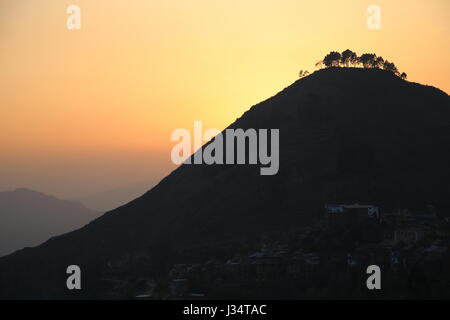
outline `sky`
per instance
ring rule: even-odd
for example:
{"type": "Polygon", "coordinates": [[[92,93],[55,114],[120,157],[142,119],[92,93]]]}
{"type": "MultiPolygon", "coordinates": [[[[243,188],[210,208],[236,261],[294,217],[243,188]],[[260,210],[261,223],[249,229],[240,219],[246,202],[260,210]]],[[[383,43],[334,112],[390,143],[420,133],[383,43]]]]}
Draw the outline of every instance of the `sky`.
{"type": "Polygon", "coordinates": [[[0,0],[0,191],[26,187],[64,198],[73,198],[147,180],[161,179],[176,167],[170,160],[170,152],[175,143],[170,141],[171,133],[178,128],[193,129],[193,120],[202,120],[204,128],[223,129],[253,105],[272,96],[295,81],[300,69],[314,71],[316,62],[331,50],[342,51],[350,48],[358,53],[373,52],[395,62],[399,69],[406,72],[410,81],[435,86],[450,93],[450,41],[450,1],[446,0],[318,0],[312,1],[290,0],[176,0],[164,1],[142,0],[0,0]],[[69,16],[65,10],[74,3],[81,9],[81,29],[69,30],[65,24],[69,16]],[[381,30],[372,30],[367,27],[367,7],[377,4],[381,10],[381,30]]]}

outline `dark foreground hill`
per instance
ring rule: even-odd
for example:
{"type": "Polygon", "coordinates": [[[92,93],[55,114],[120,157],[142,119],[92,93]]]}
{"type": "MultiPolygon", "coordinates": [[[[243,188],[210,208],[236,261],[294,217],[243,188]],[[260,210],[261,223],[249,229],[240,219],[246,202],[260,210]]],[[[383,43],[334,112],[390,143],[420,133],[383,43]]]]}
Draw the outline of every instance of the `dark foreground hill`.
{"type": "Polygon", "coordinates": [[[0,257],[22,248],[39,245],[51,237],[77,229],[85,225],[90,221],[98,217],[101,213],[85,208],[80,202],[62,200],[34,191],[22,188],[19,188],[14,191],[0,192],[0,257]]]}
{"type": "Polygon", "coordinates": [[[254,106],[229,127],[236,128],[280,128],[280,170],[276,176],[260,176],[259,166],[213,165],[184,165],[175,170],[155,187],[141,197],[104,215],[81,229],[52,239],[37,248],[23,250],[0,260],[0,298],[47,298],[72,296],[65,290],[66,266],[77,263],[83,271],[84,290],[79,295],[96,298],[96,292],[101,290],[100,280],[110,265],[118,263],[126,256],[143,248],[150,254],[155,272],[166,272],[168,266],[184,248],[198,248],[198,260],[218,254],[219,244],[274,230],[286,230],[291,227],[306,225],[316,217],[325,203],[333,202],[377,204],[386,210],[398,208],[420,208],[432,204],[440,215],[447,213],[450,207],[450,101],[447,94],[435,88],[407,82],[383,70],[331,68],[319,71],[296,82],[273,97],[254,106]]]}

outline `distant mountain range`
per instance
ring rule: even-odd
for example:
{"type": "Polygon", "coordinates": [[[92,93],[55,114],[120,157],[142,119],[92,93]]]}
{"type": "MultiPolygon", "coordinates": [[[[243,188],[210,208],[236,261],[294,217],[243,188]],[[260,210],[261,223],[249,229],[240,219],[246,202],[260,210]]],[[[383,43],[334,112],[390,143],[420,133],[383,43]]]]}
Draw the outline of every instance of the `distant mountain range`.
{"type": "Polygon", "coordinates": [[[115,210],[110,211],[81,229],[52,239],[39,247],[21,251],[0,259],[0,298],[39,298],[100,297],[102,292],[101,281],[111,265],[117,265],[135,253],[145,252],[153,268],[146,268],[147,273],[167,273],[167,269],[176,261],[198,261],[220,256],[222,248],[233,243],[238,247],[242,238],[288,229],[294,226],[306,226],[319,215],[326,203],[367,203],[380,206],[383,211],[398,208],[420,208],[432,204],[440,215],[450,211],[450,99],[446,93],[436,88],[408,82],[386,71],[376,69],[326,68],[303,78],[269,99],[254,106],[228,128],[275,128],[280,130],[280,170],[276,176],[261,176],[258,166],[236,165],[182,165],[141,197],[115,210]],[[64,289],[66,267],[72,264],[79,264],[87,278],[82,292],[73,293],[64,289]]]}
{"type": "Polygon", "coordinates": [[[101,212],[94,211],[86,208],[79,202],[60,200],[54,197],[38,192],[23,188],[19,188],[14,191],[0,192],[0,256],[2,256],[25,247],[37,246],[52,237],[64,233],[74,230],[88,223],[88,222],[101,215],[101,212]]]}
{"type": "Polygon", "coordinates": [[[106,212],[125,204],[142,195],[157,183],[150,181],[145,181],[111,189],[106,191],[75,198],[73,200],[83,203],[86,207],[98,211],[106,212]]]}

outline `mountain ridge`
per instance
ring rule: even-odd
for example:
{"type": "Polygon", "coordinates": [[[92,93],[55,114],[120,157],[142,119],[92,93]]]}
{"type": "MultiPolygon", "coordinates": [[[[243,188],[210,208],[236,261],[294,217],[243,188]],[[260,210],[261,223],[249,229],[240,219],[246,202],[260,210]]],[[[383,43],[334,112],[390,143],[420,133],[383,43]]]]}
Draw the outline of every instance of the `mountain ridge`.
{"type": "Polygon", "coordinates": [[[82,226],[94,218],[100,215],[100,213],[89,209],[79,202],[67,200],[62,200],[46,194],[26,188],[18,188],[12,191],[8,191],[0,192],[0,235],[2,239],[0,247],[0,254],[4,255],[11,252],[11,250],[17,250],[27,246],[35,246],[40,244],[52,236],[71,231],[82,226]]]}

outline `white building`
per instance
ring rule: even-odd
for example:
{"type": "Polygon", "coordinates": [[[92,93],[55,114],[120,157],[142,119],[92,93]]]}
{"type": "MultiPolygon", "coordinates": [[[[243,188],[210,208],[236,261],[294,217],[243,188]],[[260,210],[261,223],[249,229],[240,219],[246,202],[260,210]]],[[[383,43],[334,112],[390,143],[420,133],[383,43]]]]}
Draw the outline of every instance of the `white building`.
{"type": "Polygon", "coordinates": [[[325,210],[328,215],[351,214],[362,214],[367,215],[368,218],[379,218],[379,208],[375,206],[371,205],[349,204],[335,204],[333,205],[325,205],[325,210]]]}

